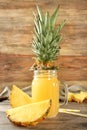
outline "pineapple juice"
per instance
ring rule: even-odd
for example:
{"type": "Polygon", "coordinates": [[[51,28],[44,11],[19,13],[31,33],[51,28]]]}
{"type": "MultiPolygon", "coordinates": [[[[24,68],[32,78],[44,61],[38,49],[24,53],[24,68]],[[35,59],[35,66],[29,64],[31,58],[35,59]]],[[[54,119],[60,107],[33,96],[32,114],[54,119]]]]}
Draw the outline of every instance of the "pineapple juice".
{"type": "Polygon", "coordinates": [[[48,115],[48,117],[55,117],[57,115],[59,107],[59,83],[57,78],[57,74],[55,70],[45,71],[37,71],[37,69],[34,73],[34,78],[32,82],[32,98],[33,102],[36,102],[48,99],[51,99],[52,101],[52,105],[50,111],[48,115]]]}

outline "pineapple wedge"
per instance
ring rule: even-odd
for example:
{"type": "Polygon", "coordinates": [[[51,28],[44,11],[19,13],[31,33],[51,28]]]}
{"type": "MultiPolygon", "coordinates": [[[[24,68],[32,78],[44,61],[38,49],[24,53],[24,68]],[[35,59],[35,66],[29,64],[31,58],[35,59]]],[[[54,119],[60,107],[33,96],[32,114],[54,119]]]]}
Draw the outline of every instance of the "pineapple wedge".
{"type": "Polygon", "coordinates": [[[15,85],[14,84],[10,93],[9,99],[10,103],[13,108],[24,105],[30,103],[31,103],[31,97],[28,95],[15,85]]]}
{"type": "Polygon", "coordinates": [[[35,125],[42,121],[44,119],[45,119],[49,112],[51,105],[51,100],[44,100],[44,101],[33,103],[18,107],[10,109],[6,111],[6,114],[9,120],[15,124],[20,126],[24,126],[35,125]]]}

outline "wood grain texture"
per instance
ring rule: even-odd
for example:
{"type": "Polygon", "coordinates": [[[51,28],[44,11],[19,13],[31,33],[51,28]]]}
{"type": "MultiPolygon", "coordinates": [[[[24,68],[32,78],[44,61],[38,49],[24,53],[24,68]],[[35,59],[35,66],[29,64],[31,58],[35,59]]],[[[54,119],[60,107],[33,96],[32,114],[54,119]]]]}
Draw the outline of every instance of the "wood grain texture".
{"type": "MultiPolygon", "coordinates": [[[[32,58],[34,56],[30,55],[31,56],[27,55],[18,55],[12,54],[14,55],[8,54],[0,54],[0,82],[4,82],[3,83],[7,82],[11,83],[9,82],[24,82],[31,83],[31,82],[33,78],[33,72],[29,71],[29,69],[32,65],[34,62],[32,58]]],[[[58,78],[61,80],[72,81],[76,80],[76,81],[80,80],[78,81],[84,81],[82,80],[86,81],[87,79],[87,57],[85,56],[60,56],[56,63],[57,63],[57,64],[60,68],[59,72],[58,73],[58,78]]]]}

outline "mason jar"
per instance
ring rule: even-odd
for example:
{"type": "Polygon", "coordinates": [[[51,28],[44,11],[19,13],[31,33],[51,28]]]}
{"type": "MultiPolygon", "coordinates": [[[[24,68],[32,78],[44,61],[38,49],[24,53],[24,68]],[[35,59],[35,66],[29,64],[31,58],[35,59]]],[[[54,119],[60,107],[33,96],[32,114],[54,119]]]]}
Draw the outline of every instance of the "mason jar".
{"type": "Polygon", "coordinates": [[[60,106],[59,101],[59,88],[60,82],[57,77],[57,70],[35,70],[34,73],[34,77],[32,83],[32,101],[34,102],[38,102],[44,100],[51,99],[52,103],[50,111],[48,115],[48,117],[54,117],[58,114],[59,108],[59,104],[60,106]]]}

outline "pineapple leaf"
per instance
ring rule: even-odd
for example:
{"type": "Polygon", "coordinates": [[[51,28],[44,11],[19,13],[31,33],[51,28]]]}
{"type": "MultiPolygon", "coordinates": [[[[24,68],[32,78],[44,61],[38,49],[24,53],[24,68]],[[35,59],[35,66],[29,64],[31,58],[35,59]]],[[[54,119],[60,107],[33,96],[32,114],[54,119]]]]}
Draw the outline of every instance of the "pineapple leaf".
{"type": "Polygon", "coordinates": [[[46,36],[46,42],[47,44],[51,43],[52,39],[52,33],[50,32],[51,33],[48,32],[46,36]]]}
{"type": "Polygon", "coordinates": [[[36,20],[34,20],[35,28],[36,32],[39,34],[40,34],[40,30],[38,24],[36,20]]]}
{"type": "Polygon", "coordinates": [[[45,19],[45,28],[46,32],[49,32],[50,30],[50,19],[49,12],[46,12],[45,19]]]}
{"type": "Polygon", "coordinates": [[[59,29],[57,33],[63,28],[66,22],[66,20],[65,20],[59,25],[59,29]]]}
{"type": "Polygon", "coordinates": [[[39,14],[40,21],[44,21],[44,15],[40,7],[38,6],[37,5],[38,16],[39,14]]]}
{"type": "Polygon", "coordinates": [[[53,37],[55,38],[64,26],[66,22],[65,20],[54,30],[53,31],[53,37]]]}
{"type": "Polygon", "coordinates": [[[40,20],[39,22],[39,28],[41,35],[42,33],[42,26],[40,20]]]}
{"type": "Polygon", "coordinates": [[[61,34],[59,38],[58,44],[60,44],[63,37],[61,34]]]}
{"type": "Polygon", "coordinates": [[[59,6],[58,6],[51,17],[51,24],[52,28],[54,28],[56,21],[59,9],[59,6]]]}
{"type": "Polygon", "coordinates": [[[44,22],[45,25],[45,29],[47,27],[48,21],[48,12],[46,12],[45,19],[45,24],[44,22]]]}

